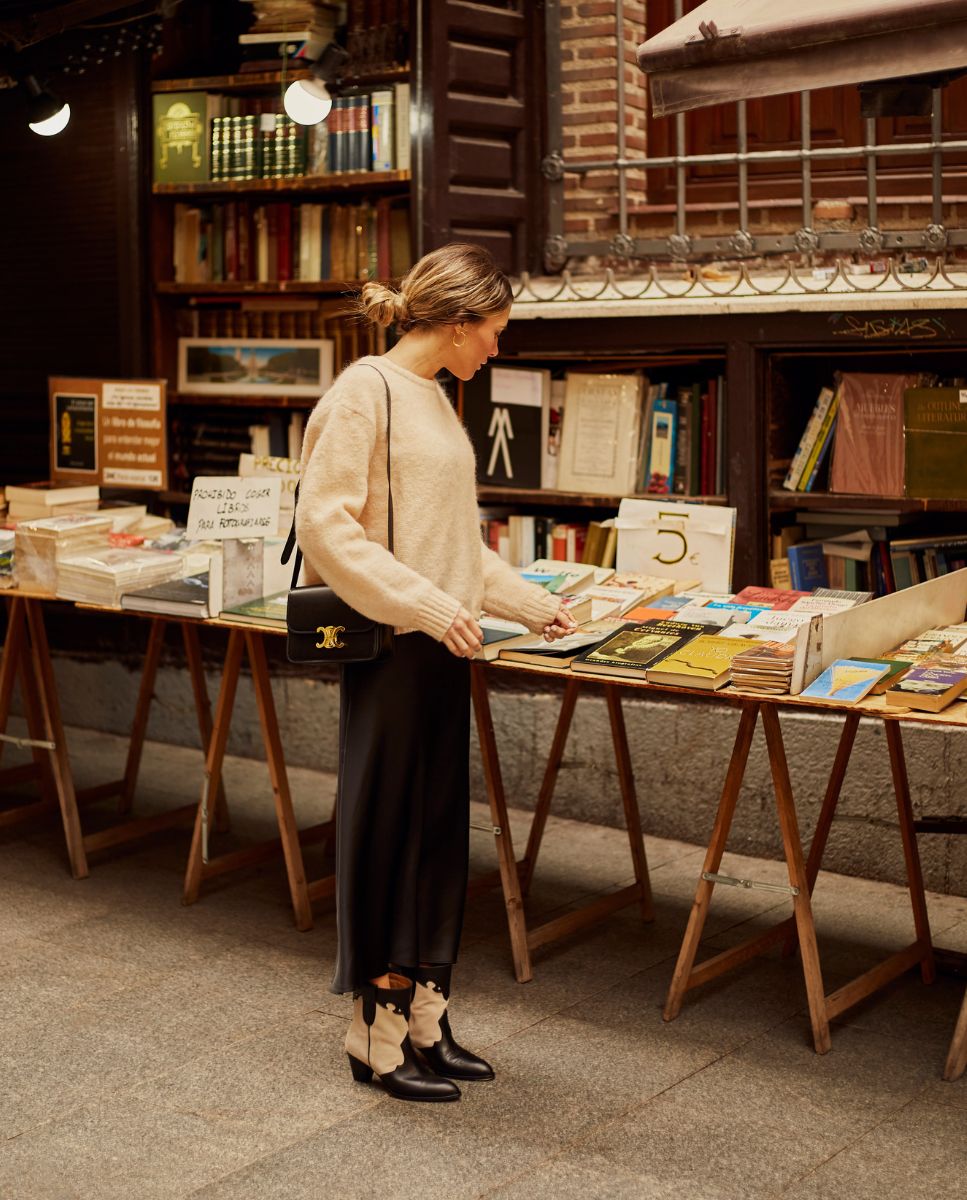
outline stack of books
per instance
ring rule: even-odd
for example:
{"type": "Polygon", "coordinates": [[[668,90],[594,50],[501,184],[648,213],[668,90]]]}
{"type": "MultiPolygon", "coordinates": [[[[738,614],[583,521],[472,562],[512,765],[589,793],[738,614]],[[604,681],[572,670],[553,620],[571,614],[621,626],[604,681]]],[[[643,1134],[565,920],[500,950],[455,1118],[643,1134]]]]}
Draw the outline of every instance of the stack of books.
{"type": "Polygon", "coordinates": [[[99,508],[99,487],[95,485],[59,485],[50,481],[8,485],[5,490],[8,509],[7,517],[12,521],[29,520],[60,516],[68,513],[93,512],[99,508]]]}
{"type": "Polygon", "coordinates": [[[771,640],[757,643],[734,657],[731,666],[731,681],[734,687],[743,691],[766,694],[787,694],[790,689],[796,647],[791,642],[771,640]]]}
{"type": "Polygon", "coordinates": [[[120,605],[122,609],[154,614],[205,619],[209,617],[208,599],[209,589],[209,576],[207,572],[169,580],[122,594],[120,605]]]}
{"type": "Polygon", "coordinates": [[[62,558],[58,565],[57,580],[57,594],[62,598],[109,607],[119,607],[124,592],[141,589],[173,578],[182,572],[182,557],[170,553],[133,548],[116,548],[108,547],[62,558]]]}

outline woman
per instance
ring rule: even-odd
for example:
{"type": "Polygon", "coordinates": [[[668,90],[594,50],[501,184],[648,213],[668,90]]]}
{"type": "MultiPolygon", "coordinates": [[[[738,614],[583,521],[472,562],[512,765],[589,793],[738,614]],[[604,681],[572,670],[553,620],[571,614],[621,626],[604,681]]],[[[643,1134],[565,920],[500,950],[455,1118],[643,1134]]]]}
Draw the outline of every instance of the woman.
{"type": "Polygon", "coordinates": [[[555,597],[523,579],[480,540],[473,448],[436,376],[443,369],[465,381],[498,352],[498,338],[508,321],[512,296],[509,284],[486,249],[454,243],[427,255],[408,272],[398,292],[373,282],[362,288],[361,308],[376,325],[395,325],[401,337],[386,355],[362,357],[343,372],[316,407],[305,429],[296,534],[306,560],[306,582],[326,581],[342,599],[371,619],[390,624],[398,635],[388,659],[345,665],[342,678],[336,873],[338,952],[332,991],[354,993],[354,1012],[345,1044],[354,1077],[365,1083],[375,1074],[394,1097],[418,1100],[454,1100],[461,1094],[452,1080],[493,1079],[492,1067],[454,1042],[447,1017],[451,967],[457,956],[467,881],[469,817],[469,661],[482,645],[481,610],[520,621],[551,640],[574,630],[573,620],[555,597]],[[387,429],[389,409],[394,551],[388,551],[387,429]]]}

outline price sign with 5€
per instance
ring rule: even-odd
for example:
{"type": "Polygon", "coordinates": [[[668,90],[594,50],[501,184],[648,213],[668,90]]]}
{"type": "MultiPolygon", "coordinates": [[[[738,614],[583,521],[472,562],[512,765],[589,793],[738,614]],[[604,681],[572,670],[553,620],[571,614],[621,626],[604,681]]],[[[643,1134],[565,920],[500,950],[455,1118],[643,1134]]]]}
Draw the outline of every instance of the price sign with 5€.
{"type": "Polygon", "coordinates": [[[622,499],[615,522],[618,532],[616,567],[619,572],[635,571],[684,580],[701,579],[703,587],[708,591],[730,593],[734,544],[736,509],[719,506],[679,503],[669,497],[655,500],[622,499]]]}

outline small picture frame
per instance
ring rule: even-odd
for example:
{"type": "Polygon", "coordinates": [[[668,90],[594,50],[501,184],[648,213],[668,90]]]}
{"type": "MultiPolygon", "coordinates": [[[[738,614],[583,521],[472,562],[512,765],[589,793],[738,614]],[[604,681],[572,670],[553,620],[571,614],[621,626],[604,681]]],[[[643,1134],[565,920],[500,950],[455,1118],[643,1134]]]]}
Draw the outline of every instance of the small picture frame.
{"type": "Polygon", "coordinates": [[[288,397],[319,397],[330,387],[333,378],[334,344],[330,339],[264,339],[239,337],[235,338],[181,338],[178,342],[178,388],[180,392],[202,395],[288,397]]]}

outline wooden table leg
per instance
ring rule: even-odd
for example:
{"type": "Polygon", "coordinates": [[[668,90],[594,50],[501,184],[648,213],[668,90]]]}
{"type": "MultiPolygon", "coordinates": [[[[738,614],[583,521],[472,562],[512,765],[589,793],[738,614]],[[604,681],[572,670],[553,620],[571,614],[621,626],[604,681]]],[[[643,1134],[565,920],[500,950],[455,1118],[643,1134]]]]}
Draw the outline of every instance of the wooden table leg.
{"type": "MultiPolygon", "coordinates": [[[[2,656],[0,660],[0,734],[6,732],[17,674],[24,656],[25,644],[24,610],[25,601],[19,597],[15,597],[10,600],[8,607],[8,621],[2,656]]],[[[0,758],[5,744],[0,740],[0,758]]]]}
{"type": "Polygon", "coordinates": [[[685,993],[692,983],[694,962],[703,931],[715,882],[703,878],[707,874],[716,874],[721,863],[746,767],[760,706],[757,702],[745,702],[742,706],[740,721],[719,803],[715,822],[686,930],[663,1011],[663,1020],[670,1021],[679,1015],[685,993]]]}
{"type": "Polygon", "coordinates": [[[148,640],[134,716],[131,729],[124,776],[120,791],[118,811],[124,815],[131,811],[141,761],[164,636],[166,621],[157,616],[150,621],[148,640]]]}
{"type": "Polygon", "coordinates": [[[581,683],[580,679],[572,678],[566,684],[550,752],[534,812],[524,857],[518,867],[522,894],[526,896],[530,889],[551,803],[565,748],[581,683]]]}
{"type": "MultiPolygon", "coordinates": [[[[201,746],[206,753],[211,740],[213,724],[203,660],[197,626],[184,620],[181,624],[183,641],[193,692],[201,746]]],[[[223,779],[219,778],[214,804],[214,826],[219,833],[228,832],[230,825],[223,779]]]]}
{"type": "Polygon", "coordinates": [[[885,720],[886,732],[908,883],[917,940],[922,956],[920,960],[921,974],[924,983],[933,983],[936,975],[921,865],[919,857],[900,723],[895,720],[885,720]]]}
{"type": "Polygon", "coordinates": [[[502,887],[507,915],[515,973],[518,982],[528,982],[533,976],[520,883],[515,859],[490,705],[484,665],[471,664],[471,691],[482,757],[483,767],[493,825],[502,887]]]}
{"type": "Polygon", "coordinates": [[[311,905],[308,894],[303,860],[290,792],[262,634],[257,631],[246,632],[246,642],[273,792],[278,823],[297,928],[303,931],[313,928],[311,905]]]}
{"type": "MultiPolygon", "coordinates": [[[[837,806],[860,720],[860,713],[848,712],[845,718],[833,766],[809,851],[806,867],[809,895],[813,894],[837,806]]],[[[797,929],[793,925],[783,947],[783,957],[789,957],[794,953],[798,945],[797,929]]]]}
{"type": "Polygon", "coordinates": [[[245,636],[241,630],[232,630],[229,636],[211,737],[207,749],[202,793],[197,812],[183,890],[183,904],[191,904],[197,901],[201,885],[204,865],[207,858],[207,831],[209,798],[216,794],[219,785],[239,676],[245,636]]]}
{"type": "Polygon", "coordinates": [[[948,1081],[954,1081],[960,1078],[967,1066],[967,994],[965,994],[949,1049],[944,1069],[943,1078],[948,1081]]]}
{"type": "Polygon", "coordinates": [[[25,613],[30,637],[32,662],[37,685],[45,738],[53,744],[50,761],[62,818],[72,875],[78,879],[87,877],[89,871],[80,823],[73,778],[71,773],[55,678],[47,641],[41,601],[25,600],[25,613]]]}
{"type": "Polygon", "coordinates": [[[635,877],[641,891],[640,902],[642,917],[645,921],[652,921],[654,917],[653,900],[634,778],[619,689],[614,685],[606,685],[605,692],[610,720],[621,794],[635,877]]]}
{"type": "Polygon", "coordinates": [[[773,705],[765,705],[762,713],[790,886],[796,890],[793,901],[815,1049],[818,1054],[826,1053],[831,1047],[829,1023],[814,923],[811,908],[810,891],[777,708],[773,705]]]}

